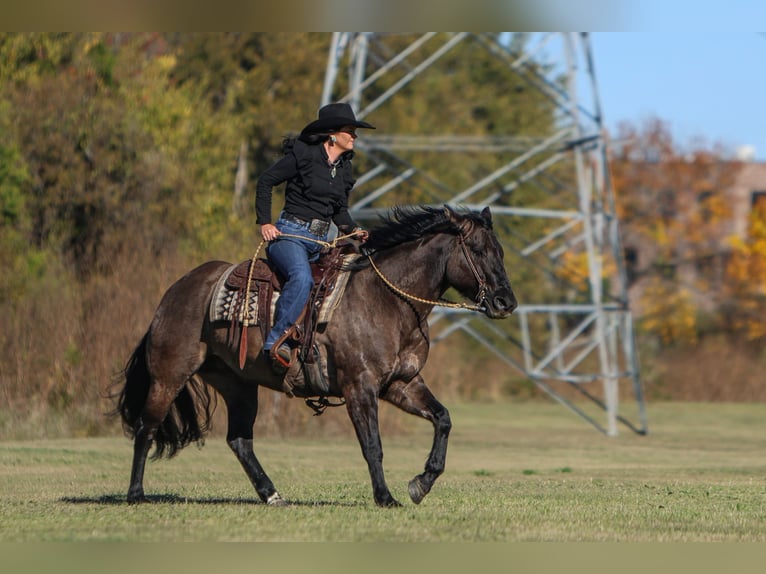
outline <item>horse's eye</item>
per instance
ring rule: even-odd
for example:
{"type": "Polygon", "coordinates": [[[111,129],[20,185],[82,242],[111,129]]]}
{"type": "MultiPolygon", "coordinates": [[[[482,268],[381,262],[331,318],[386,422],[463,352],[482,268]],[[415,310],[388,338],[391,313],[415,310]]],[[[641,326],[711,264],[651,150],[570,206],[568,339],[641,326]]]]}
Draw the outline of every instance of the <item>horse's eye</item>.
{"type": "Polygon", "coordinates": [[[485,254],[486,250],[483,245],[478,244],[480,243],[473,242],[468,244],[468,246],[470,250],[474,255],[481,256],[485,254]]]}

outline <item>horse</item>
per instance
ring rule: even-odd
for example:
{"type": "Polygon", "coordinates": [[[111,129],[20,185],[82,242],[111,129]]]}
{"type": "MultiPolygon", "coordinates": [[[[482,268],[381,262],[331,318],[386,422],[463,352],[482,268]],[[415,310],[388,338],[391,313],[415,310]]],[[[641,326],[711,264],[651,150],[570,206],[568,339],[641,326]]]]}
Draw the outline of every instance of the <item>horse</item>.
{"type": "MultiPolygon", "coordinates": [[[[315,340],[326,356],[330,390],[323,394],[344,403],[369,470],[375,504],[382,507],[401,506],[386,485],[378,418],[379,400],[430,421],[434,430],[433,442],[423,470],[407,484],[411,501],[419,505],[444,470],[448,438],[452,425],[448,411],[434,396],[420,373],[429,354],[428,315],[450,287],[475,303],[467,306],[493,319],[507,318],[518,305],[503,263],[504,252],[494,232],[489,207],[480,212],[443,206],[398,206],[389,211],[371,231],[356,260],[348,264],[350,274],[340,308],[315,340]]],[[[282,376],[274,372],[263,350],[260,330],[250,326],[244,365],[240,367],[239,353],[227,341],[227,326],[210,322],[208,310],[214,288],[230,263],[223,261],[207,261],[178,279],[163,295],[149,327],[129,359],[117,382],[115,414],[120,416],[126,434],[133,439],[133,455],[127,503],[147,502],[143,482],[146,461],[153,444],[153,458],[171,457],[182,448],[205,437],[216,402],[210,388],[223,398],[227,408],[227,444],[239,461],[261,501],[269,505],[287,505],[264,470],[253,449],[253,430],[258,408],[258,393],[260,386],[284,393],[282,376]]]]}

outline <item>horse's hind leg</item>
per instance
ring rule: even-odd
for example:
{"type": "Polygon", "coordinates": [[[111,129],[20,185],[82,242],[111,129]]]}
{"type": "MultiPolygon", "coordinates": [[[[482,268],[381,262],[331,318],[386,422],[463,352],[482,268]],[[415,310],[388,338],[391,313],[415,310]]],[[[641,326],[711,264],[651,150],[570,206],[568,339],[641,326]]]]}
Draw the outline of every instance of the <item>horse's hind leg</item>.
{"type": "Polygon", "coordinates": [[[177,394],[183,386],[182,382],[175,391],[166,388],[155,382],[151,386],[134,437],[134,448],[130,484],[127,495],[127,503],[134,503],[144,502],[147,500],[144,493],[143,482],[146,460],[154,440],[156,431],[166,416],[177,394]]]}
{"type": "Polygon", "coordinates": [[[267,504],[275,506],[286,505],[256,457],[253,448],[253,428],[257,414],[258,406],[258,385],[237,380],[233,382],[204,372],[203,377],[222,394],[227,405],[228,417],[227,443],[239,461],[261,500],[267,504]]]}
{"type": "Polygon", "coordinates": [[[127,502],[131,504],[143,502],[147,501],[144,493],[143,484],[143,479],[146,461],[152,442],[152,438],[146,431],[142,423],[136,430],[134,441],[134,452],[130,480],[130,484],[127,495],[127,502]]]}
{"type": "Polygon", "coordinates": [[[133,458],[129,487],[127,495],[127,502],[133,504],[147,501],[144,493],[143,482],[146,461],[154,439],[154,433],[170,407],[172,400],[166,402],[157,400],[157,388],[154,384],[150,389],[146,407],[143,411],[134,435],[133,458]],[[158,421],[158,412],[163,412],[158,421]]]}
{"type": "Polygon", "coordinates": [[[206,345],[198,343],[189,348],[186,354],[175,353],[153,341],[147,352],[147,375],[150,381],[148,392],[134,431],[134,449],[130,483],[127,496],[128,503],[146,502],[143,485],[143,480],[147,456],[152,445],[156,441],[158,458],[165,450],[168,457],[172,456],[189,441],[199,438],[196,434],[185,439],[178,437],[179,430],[178,424],[192,424],[198,431],[195,408],[193,402],[184,408],[177,409],[176,414],[184,420],[177,421],[172,418],[165,422],[166,430],[160,429],[176,399],[189,397],[178,396],[203,362],[206,351],[206,345]]]}
{"type": "Polygon", "coordinates": [[[432,448],[426,462],[424,472],[416,476],[410,481],[408,490],[412,501],[418,505],[430,491],[435,481],[443,472],[445,467],[448,438],[451,428],[451,419],[448,411],[433,395],[419,375],[409,382],[397,381],[392,384],[382,398],[409,413],[422,417],[431,421],[434,427],[434,436],[432,448]]]}

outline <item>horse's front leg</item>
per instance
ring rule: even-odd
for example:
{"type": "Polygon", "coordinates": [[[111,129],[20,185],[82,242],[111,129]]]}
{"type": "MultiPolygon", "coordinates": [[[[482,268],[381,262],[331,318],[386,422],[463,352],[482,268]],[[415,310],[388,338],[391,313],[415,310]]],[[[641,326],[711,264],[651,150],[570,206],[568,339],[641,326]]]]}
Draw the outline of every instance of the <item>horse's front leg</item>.
{"type": "Polygon", "coordinates": [[[433,395],[424,382],[422,376],[418,375],[409,382],[397,381],[391,384],[382,398],[409,413],[422,417],[431,421],[434,427],[434,436],[432,448],[426,462],[424,472],[416,476],[410,481],[408,490],[411,498],[418,505],[430,491],[435,481],[443,472],[445,467],[448,438],[451,428],[451,419],[448,411],[433,395]]]}
{"type": "Polygon", "coordinates": [[[382,464],[383,454],[379,431],[378,416],[378,402],[374,383],[370,381],[360,381],[361,384],[347,385],[344,390],[344,396],[348,412],[361,447],[363,455],[367,463],[372,483],[374,498],[377,505],[383,507],[402,506],[399,502],[394,499],[386,483],[382,464]]]}

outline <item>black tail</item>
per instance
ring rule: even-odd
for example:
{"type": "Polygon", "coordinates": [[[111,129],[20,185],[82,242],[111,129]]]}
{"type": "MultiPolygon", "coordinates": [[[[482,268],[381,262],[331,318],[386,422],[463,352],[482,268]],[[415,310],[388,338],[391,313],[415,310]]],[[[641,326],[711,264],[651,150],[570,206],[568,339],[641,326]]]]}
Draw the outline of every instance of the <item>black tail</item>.
{"type": "MultiPolygon", "coordinates": [[[[158,459],[164,455],[171,458],[182,448],[193,442],[201,442],[205,433],[209,430],[211,417],[215,406],[207,387],[195,378],[190,378],[176,397],[168,413],[154,434],[155,450],[151,458],[158,459]],[[198,409],[202,419],[198,421],[198,409]]],[[[152,379],[147,365],[146,352],[149,334],[147,331],[130,357],[120,379],[125,381],[124,387],[114,396],[118,402],[112,414],[121,416],[123,428],[128,436],[134,438],[142,423],[141,417],[148,395],[152,379]]]]}

